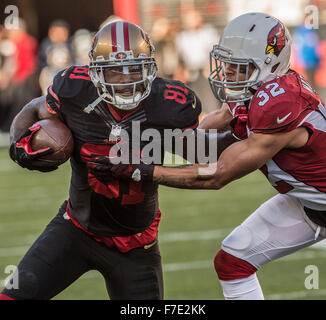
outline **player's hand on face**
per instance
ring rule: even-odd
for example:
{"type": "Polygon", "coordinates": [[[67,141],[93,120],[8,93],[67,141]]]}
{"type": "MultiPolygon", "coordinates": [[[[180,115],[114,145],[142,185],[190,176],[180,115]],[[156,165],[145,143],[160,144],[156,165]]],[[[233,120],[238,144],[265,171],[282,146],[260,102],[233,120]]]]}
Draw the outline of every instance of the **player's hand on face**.
{"type": "Polygon", "coordinates": [[[137,182],[142,181],[153,181],[153,174],[154,166],[141,163],[137,164],[121,163],[115,164],[112,157],[104,156],[94,156],[94,161],[89,163],[89,167],[91,172],[99,180],[103,182],[107,182],[113,179],[117,179],[132,180],[137,182]]]}
{"type": "Polygon", "coordinates": [[[39,150],[33,151],[30,144],[32,138],[35,133],[40,129],[40,125],[36,125],[31,127],[17,140],[12,142],[10,146],[9,152],[11,159],[17,163],[22,167],[31,170],[37,170],[43,172],[49,172],[57,169],[60,163],[52,160],[51,161],[40,158],[54,152],[51,148],[46,148],[39,150]]]}

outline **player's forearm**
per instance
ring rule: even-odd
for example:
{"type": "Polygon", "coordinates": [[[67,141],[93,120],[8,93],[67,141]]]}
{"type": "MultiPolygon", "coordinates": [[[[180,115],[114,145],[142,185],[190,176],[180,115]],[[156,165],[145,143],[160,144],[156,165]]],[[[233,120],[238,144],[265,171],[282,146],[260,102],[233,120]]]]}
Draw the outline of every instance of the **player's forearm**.
{"type": "MultiPolygon", "coordinates": [[[[153,180],[158,183],[172,187],[191,189],[219,189],[230,182],[238,179],[258,169],[289,143],[302,133],[295,130],[289,133],[269,134],[251,134],[248,139],[243,140],[234,144],[224,152],[221,155],[217,162],[209,164],[200,164],[190,165],[183,168],[177,167],[172,168],[164,167],[154,167],[153,180]]],[[[307,139],[303,139],[305,143],[307,139]]]]}
{"type": "Polygon", "coordinates": [[[234,143],[238,141],[232,134],[231,131],[223,132],[217,132],[214,130],[210,130],[210,132],[203,130],[195,130],[194,133],[194,139],[190,136],[183,139],[183,147],[179,152],[177,147],[176,149],[176,143],[173,147],[172,153],[177,154],[192,163],[201,163],[216,162],[223,151],[229,146],[234,143]]]}
{"type": "MultiPolygon", "coordinates": [[[[217,161],[223,151],[232,144],[239,141],[233,136],[233,135],[230,130],[228,131],[219,133],[205,132],[205,156],[209,158],[210,162],[214,162],[217,161]],[[211,157],[216,157],[216,159],[211,159],[211,157]]],[[[196,161],[199,162],[201,161],[196,161]]]]}
{"type": "Polygon", "coordinates": [[[223,122],[217,124],[213,119],[208,118],[205,122],[205,118],[200,124],[199,129],[207,130],[211,129],[215,129],[219,132],[224,132],[228,130],[230,130],[230,126],[228,121],[227,123],[223,122]]]}
{"type": "Polygon", "coordinates": [[[230,122],[233,118],[226,104],[223,104],[221,108],[221,109],[212,112],[207,115],[200,123],[198,128],[206,130],[211,129],[215,129],[219,131],[219,132],[223,132],[229,130],[230,128],[230,122]]]}
{"type": "Polygon", "coordinates": [[[222,153],[217,162],[206,164],[197,164],[181,167],[159,167],[155,166],[153,174],[153,180],[157,183],[176,188],[197,189],[219,189],[234,180],[238,179],[259,168],[269,159],[273,156],[270,143],[263,143],[263,147],[252,137],[245,140],[235,143],[222,153]]]}
{"type": "Polygon", "coordinates": [[[17,140],[32,124],[38,121],[37,113],[32,107],[29,103],[17,114],[12,123],[10,129],[10,143],[13,141],[17,140]]]}
{"type": "Polygon", "coordinates": [[[42,119],[42,113],[45,111],[39,112],[43,109],[45,110],[45,97],[40,97],[35,99],[34,99],[24,106],[21,111],[17,114],[12,123],[10,129],[10,143],[14,141],[20,137],[20,136],[26,132],[26,130],[36,122],[42,119]]]}
{"type": "Polygon", "coordinates": [[[171,187],[177,188],[190,189],[220,189],[224,185],[218,179],[216,173],[217,163],[212,163],[214,164],[206,165],[198,164],[181,166],[179,167],[167,167],[155,166],[153,174],[153,180],[158,183],[164,185],[171,187]]]}

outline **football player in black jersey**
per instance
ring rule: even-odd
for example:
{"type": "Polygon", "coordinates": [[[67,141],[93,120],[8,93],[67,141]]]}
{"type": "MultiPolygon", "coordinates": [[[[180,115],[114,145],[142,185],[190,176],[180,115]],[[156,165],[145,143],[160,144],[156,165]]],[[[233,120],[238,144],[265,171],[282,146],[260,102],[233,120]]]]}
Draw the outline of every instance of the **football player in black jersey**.
{"type": "MultiPolygon", "coordinates": [[[[167,80],[156,77],[156,64],[153,55],[154,49],[148,36],[141,28],[128,22],[118,21],[105,26],[95,35],[90,54],[90,66],[72,66],[56,75],[46,95],[35,99],[25,106],[12,122],[10,153],[11,158],[24,168],[46,172],[56,169],[58,165],[45,162],[40,158],[53,150],[28,152],[27,144],[37,128],[30,129],[33,124],[41,119],[58,118],[71,129],[74,139],[74,151],[71,159],[72,175],[68,200],[63,203],[58,213],[27,252],[18,266],[19,280],[19,289],[3,289],[0,299],[51,299],[89,270],[98,270],[105,279],[110,299],[163,299],[162,268],[157,236],[161,213],[158,206],[158,187],[157,183],[121,180],[114,177],[105,167],[105,160],[116,144],[123,142],[122,131],[133,135],[133,123],[138,125],[140,135],[147,129],[155,129],[159,134],[162,151],[160,165],[164,155],[164,129],[196,129],[202,104],[193,91],[180,82],[167,80]]],[[[230,133],[223,136],[226,145],[236,141],[230,133]]],[[[146,143],[141,141],[139,150],[131,150],[132,155],[137,154],[146,143]]]]}

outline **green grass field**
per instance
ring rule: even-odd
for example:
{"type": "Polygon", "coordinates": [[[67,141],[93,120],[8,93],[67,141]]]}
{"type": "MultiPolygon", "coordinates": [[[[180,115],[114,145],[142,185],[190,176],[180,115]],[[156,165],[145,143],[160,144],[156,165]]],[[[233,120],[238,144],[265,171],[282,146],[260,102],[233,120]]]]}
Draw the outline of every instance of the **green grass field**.
{"type": "MultiPolygon", "coordinates": [[[[224,237],[264,201],[276,193],[262,174],[256,172],[239,181],[233,183],[219,191],[182,190],[160,187],[160,207],[163,213],[159,236],[163,263],[165,287],[165,299],[223,299],[222,291],[217,279],[213,265],[213,259],[224,237]]],[[[29,247],[56,213],[61,202],[67,198],[70,175],[70,167],[67,163],[56,171],[46,174],[24,170],[10,161],[6,150],[0,149],[0,283],[9,275],[4,272],[7,265],[17,265],[29,247]]],[[[326,269],[326,250],[319,247],[304,249],[292,255],[273,262],[263,267],[258,274],[266,299],[326,299],[326,274],[322,271],[326,269]],[[306,290],[304,283],[306,278],[305,269],[307,265],[316,265],[319,270],[319,289],[306,290]]],[[[108,299],[103,278],[97,271],[90,271],[53,299],[108,299]]]]}

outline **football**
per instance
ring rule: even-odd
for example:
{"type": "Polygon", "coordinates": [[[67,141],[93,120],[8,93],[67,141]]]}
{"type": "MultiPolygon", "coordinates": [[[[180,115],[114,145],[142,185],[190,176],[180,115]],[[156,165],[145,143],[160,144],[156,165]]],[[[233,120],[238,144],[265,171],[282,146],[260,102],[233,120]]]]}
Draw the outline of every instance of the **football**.
{"type": "Polygon", "coordinates": [[[51,161],[59,161],[60,164],[62,164],[68,160],[73,152],[74,142],[72,134],[70,130],[64,123],[59,120],[55,119],[45,119],[37,122],[33,125],[39,124],[41,127],[33,136],[30,143],[32,150],[34,151],[49,147],[53,149],[54,152],[48,155],[40,157],[40,159],[51,161]]]}

